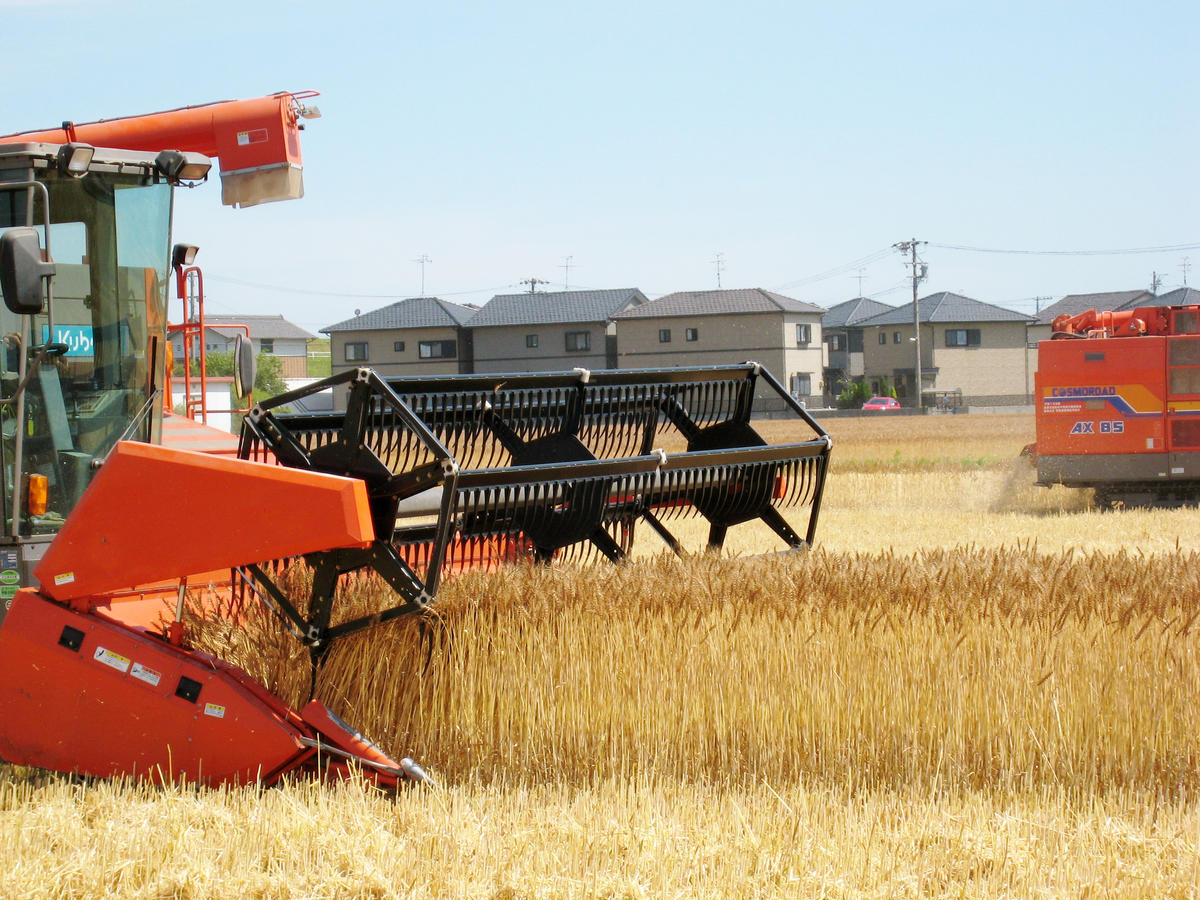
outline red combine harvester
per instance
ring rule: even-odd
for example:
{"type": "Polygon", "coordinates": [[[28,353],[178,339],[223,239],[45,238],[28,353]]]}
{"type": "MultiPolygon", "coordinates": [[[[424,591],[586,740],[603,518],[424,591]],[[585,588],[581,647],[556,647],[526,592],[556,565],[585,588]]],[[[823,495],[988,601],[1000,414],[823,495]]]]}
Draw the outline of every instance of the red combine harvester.
{"type": "Polygon", "coordinates": [[[1036,461],[1038,484],[1095,488],[1096,505],[1174,505],[1200,502],[1200,306],[1144,307],[1118,312],[1089,311],[1075,316],[1062,316],[1052,322],[1052,339],[1039,342],[1036,384],[1036,444],[1030,448],[1036,461]]]}
{"type": "MultiPolygon", "coordinates": [[[[635,526],[645,525],[676,553],[684,550],[667,522],[685,514],[707,521],[709,547],[720,548],[729,528],[753,521],[765,523],[789,550],[812,545],[830,450],[829,437],[773,376],[756,364],[703,368],[388,379],[359,368],[252,406],[233,455],[181,449],[164,440],[172,328],[189,340],[203,333],[203,316],[190,310],[191,247],[170,244],[173,187],[203,181],[218,156],[226,205],[244,206],[301,196],[299,139],[310,92],[203,106],[0,138],[0,453],[4,531],[0,544],[0,760],[73,773],[221,783],[274,782],[287,773],[345,777],[353,766],[385,788],[426,776],[411,759],[392,760],[315,699],[293,710],[234,665],[191,648],[181,618],[187,586],[217,580],[282,621],[320,667],[333,641],[397,618],[425,615],[445,572],[524,559],[546,563],[589,553],[620,561],[632,550],[635,526]],[[337,587],[363,570],[375,571],[395,592],[394,605],[354,618],[339,607],[337,587]],[[750,423],[765,398],[812,433],[792,443],[767,445],[750,423]],[[318,416],[284,412],[298,398],[331,386],[347,399],[347,410],[318,416]],[[168,286],[173,272],[185,307],[183,325],[167,325],[168,286]],[[311,586],[297,597],[283,574],[297,564],[311,569],[311,586]],[[782,512],[794,508],[807,520],[793,527],[782,512]]],[[[250,354],[239,354],[239,395],[254,381],[250,354]]]]}

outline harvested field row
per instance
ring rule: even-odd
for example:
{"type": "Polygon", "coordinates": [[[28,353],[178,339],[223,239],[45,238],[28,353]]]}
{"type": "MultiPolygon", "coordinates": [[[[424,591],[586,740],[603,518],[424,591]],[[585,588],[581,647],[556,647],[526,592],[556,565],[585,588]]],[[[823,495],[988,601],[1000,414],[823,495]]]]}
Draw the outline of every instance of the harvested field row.
{"type": "Polygon", "coordinates": [[[1079,802],[1054,789],[1001,803],[985,796],[931,795],[916,791],[867,793],[761,783],[743,789],[608,779],[586,792],[554,785],[522,789],[460,787],[405,793],[393,803],[354,783],[333,788],[308,784],[268,791],[163,789],[100,783],[88,786],[51,781],[7,780],[0,791],[0,852],[9,863],[0,872],[0,895],[13,900],[88,898],[211,900],[340,900],[344,898],[639,898],[954,897],[1190,897],[1200,877],[1194,838],[1200,824],[1194,804],[1115,796],[1079,802]]]}

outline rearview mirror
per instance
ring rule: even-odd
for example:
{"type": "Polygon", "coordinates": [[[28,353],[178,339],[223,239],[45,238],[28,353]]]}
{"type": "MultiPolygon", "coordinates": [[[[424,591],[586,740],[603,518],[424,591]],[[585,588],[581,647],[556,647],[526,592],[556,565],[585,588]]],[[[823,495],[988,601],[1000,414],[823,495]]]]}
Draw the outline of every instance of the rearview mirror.
{"type": "Polygon", "coordinates": [[[44,278],[56,274],[55,263],[43,261],[42,249],[38,232],[34,228],[20,227],[7,230],[0,237],[0,291],[9,310],[17,314],[36,314],[42,311],[45,299],[44,278]]]}
{"type": "Polygon", "coordinates": [[[244,401],[249,397],[253,390],[256,378],[256,362],[252,342],[240,333],[235,336],[233,351],[233,378],[234,390],[239,400],[244,401]]]}

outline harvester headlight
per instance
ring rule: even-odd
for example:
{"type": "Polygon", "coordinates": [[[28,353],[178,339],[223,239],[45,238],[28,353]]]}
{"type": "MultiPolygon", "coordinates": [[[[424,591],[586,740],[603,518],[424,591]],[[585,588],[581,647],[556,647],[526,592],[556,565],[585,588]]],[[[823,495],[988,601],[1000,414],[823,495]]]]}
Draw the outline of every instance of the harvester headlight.
{"type": "Polygon", "coordinates": [[[87,173],[93,158],[95,150],[91,145],[78,143],[69,143],[62,146],[57,153],[56,161],[60,171],[73,177],[81,177],[87,173]]]}
{"type": "Polygon", "coordinates": [[[206,180],[212,164],[210,159],[202,154],[172,150],[163,150],[156,156],[155,165],[158,171],[173,185],[184,183],[196,183],[206,180]]]}
{"type": "Polygon", "coordinates": [[[39,516],[46,514],[48,507],[48,477],[41,474],[29,474],[28,479],[27,502],[27,511],[30,515],[39,516]]]}

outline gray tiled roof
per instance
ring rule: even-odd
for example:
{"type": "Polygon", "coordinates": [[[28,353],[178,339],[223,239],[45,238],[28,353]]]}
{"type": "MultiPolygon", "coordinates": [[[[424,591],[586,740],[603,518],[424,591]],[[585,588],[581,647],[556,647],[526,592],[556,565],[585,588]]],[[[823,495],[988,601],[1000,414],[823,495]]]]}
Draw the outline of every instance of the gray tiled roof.
{"type": "Polygon", "coordinates": [[[321,329],[322,332],[404,329],[413,328],[448,327],[463,325],[478,311],[478,307],[458,305],[435,297],[422,297],[405,299],[321,329]]]}
{"type": "Polygon", "coordinates": [[[1146,301],[1154,299],[1149,292],[1142,290],[1119,291],[1066,295],[1056,302],[1041,310],[1036,317],[1039,324],[1048,324],[1061,315],[1074,316],[1092,309],[1101,311],[1116,310],[1130,306],[1149,305],[1146,301]]]}
{"type": "Polygon", "coordinates": [[[284,319],[282,315],[211,315],[205,314],[206,325],[243,324],[248,327],[251,339],[291,339],[308,340],[315,339],[315,335],[284,319]]]}
{"type": "Polygon", "coordinates": [[[810,303],[797,300],[759,288],[751,289],[718,290],[670,293],[638,308],[628,310],[615,317],[621,319],[735,314],[769,312],[823,313],[822,308],[810,303]]]}
{"type": "Polygon", "coordinates": [[[1119,307],[1112,308],[1126,310],[1135,308],[1139,306],[1175,306],[1200,304],[1200,290],[1184,286],[1157,296],[1151,295],[1147,292],[1142,292],[1146,295],[1135,302],[1128,302],[1119,307]]]}
{"type": "Polygon", "coordinates": [[[890,305],[864,297],[860,297],[834,305],[829,308],[822,317],[822,327],[826,330],[857,326],[861,321],[894,309],[890,305]]]}
{"type": "Polygon", "coordinates": [[[608,322],[619,312],[632,304],[643,304],[649,301],[637,287],[624,289],[526,293],[495,296],[474,315],[468,323],[471,328],[499,326],[586,322],[608,322]]]}
{"type": "MultiPolygon", "coordinates": [[[[1033,322],[1035,317],[949,292],[939,292],[918,300],[921,323],[1006,322],[1033,322]]],[[[911,302],[902,306],[860,322],[860,326],[911,325],[913,321],[913,306],[911,302]]]]}

